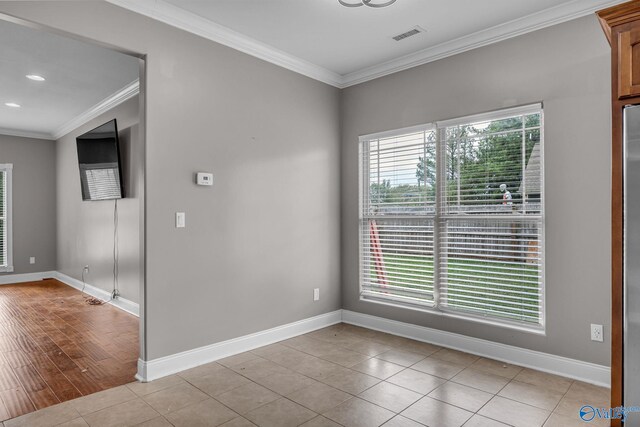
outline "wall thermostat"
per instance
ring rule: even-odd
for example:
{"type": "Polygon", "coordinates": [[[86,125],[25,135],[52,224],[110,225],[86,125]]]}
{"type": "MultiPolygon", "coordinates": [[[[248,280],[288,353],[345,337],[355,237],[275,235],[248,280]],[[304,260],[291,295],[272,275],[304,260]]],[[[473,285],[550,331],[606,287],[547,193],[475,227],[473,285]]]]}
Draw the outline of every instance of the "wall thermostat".
{"type": "Polygon", "coordinates": [[[199,172],[197,174],[197,183],[198,185],[207,186],[212,186],[213,184],[213,174],[211,173],[199,172]]]}

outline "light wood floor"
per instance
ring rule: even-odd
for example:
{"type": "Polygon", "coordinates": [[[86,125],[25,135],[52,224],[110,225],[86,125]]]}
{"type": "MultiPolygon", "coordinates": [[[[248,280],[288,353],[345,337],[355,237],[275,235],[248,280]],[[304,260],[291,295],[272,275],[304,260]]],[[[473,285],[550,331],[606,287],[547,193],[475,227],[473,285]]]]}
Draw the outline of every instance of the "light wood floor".
{"type": "Polygon", "coordinates": [[[42,281],[0,286],[0,422],[15,417],[65,401],[128,383],[134,380],[139,350],[138,339],[138,318],[109,305],[92,306],[87,304],[80,292],[54,279],[47,279],[42,281]]]}

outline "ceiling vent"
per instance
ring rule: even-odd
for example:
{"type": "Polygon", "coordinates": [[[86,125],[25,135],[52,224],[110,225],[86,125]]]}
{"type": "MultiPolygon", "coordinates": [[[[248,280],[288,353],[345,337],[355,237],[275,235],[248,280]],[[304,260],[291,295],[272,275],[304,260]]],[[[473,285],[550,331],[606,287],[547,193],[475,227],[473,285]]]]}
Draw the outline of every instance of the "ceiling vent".
{"type": "Polygon", "coordinates": [[[421,33],[425,31],[425,30],[420,27],[417,26],[412,29],[406,32],[397,35],[393,37],[392,38],[396,41],[400,41],[405,39],[416,35],[421,33]]]}

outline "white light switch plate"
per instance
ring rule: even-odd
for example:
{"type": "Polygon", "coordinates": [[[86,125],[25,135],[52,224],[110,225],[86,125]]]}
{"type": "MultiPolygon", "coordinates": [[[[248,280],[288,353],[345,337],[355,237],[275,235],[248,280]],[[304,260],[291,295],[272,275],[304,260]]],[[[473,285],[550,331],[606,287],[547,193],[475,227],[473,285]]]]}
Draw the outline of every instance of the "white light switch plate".
{"type": "Polygon", "coordinates": [[[186,224],[186,214],[183,212],[176,212],[176,228],[185,228],[186,224]]]}

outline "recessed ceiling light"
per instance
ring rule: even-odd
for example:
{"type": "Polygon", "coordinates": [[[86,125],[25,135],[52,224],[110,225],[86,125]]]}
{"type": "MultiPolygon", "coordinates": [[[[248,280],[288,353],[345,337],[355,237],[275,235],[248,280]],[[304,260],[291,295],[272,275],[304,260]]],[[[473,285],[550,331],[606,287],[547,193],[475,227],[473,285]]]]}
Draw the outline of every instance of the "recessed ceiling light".
{"type": "Polygon", "coordinates": [[[5,103],[5,106],[14,108],[18,108],[22,107],[18,104],[13,102],[9,102],[5,103]]]}
{"type": "Polygon", "coordinates": [[[39,75],[31,74],[25,76],[27,77],[27,78],[34,81],[38,81],[40,82],[45,81],[45,78],[39,75]]]}

